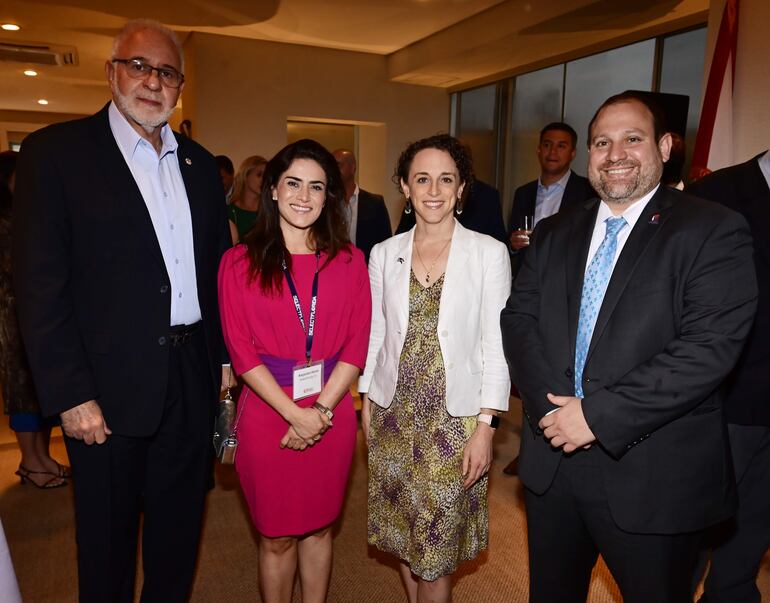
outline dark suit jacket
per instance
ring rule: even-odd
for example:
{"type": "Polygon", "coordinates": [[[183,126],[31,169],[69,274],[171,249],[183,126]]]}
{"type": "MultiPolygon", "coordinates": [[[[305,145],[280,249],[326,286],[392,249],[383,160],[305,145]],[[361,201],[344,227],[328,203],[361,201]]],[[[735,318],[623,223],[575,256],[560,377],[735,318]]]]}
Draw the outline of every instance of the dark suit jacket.
{"type": "Polygon", "coordinates": [[[392,236],[390,219],[383,196],[370,193],[359,188],[358,201],[358,210],[356,232],[356,245],[364,254],[367,264],[372,247],[377,244],[392,236]]]}
{"type": "Polygon", "coordinates": [[[725,414],[728,422],[744,425],[761,425],[770,426],[770,189],[758,163],[760,155],[749,161],[718,171],[690,185],[686,192],[722,204],[745,215],[754,238],[754,261],[759,290],[758,307],[754,325],[743,353],[735,369],[729,377],[725,407],[725,414]]]}
{"type": "MultiPolygon", "coordinates": [[[[152,434],[160,423],[168,375],[171,286],[147,207],[111,132],[106,107],[94,116],[45,128],[26,137],[18,163],[13,241],[14,272],[21,327],[43,414],[54,415],[91,399],[97,399],[108,425],[115,434],[140,437],[152,434]]],[[[219,258],[230,244],[223,193],[213,157],[199,145],[179,135],[177,155],[190,204],[198,294],[212,380],[212,408],[221,377],[220,363],[226,359],[219,317],[216,282],[219,258]]]]}
{"type": "MultiPolygon", "coordinates": [[[[538,180],[534,180],[517,188],[514,194],[514,198],[508,225],[508,235],[520,228],[525,216],[534,216],[535,212],[538,180]]],[[[597,195],[587,179],[571,171],[571,175],[567,181],[559,209],[561,211],[577,206],[583,202],[597,195]]]]}
{"type": "MultiPolygon", "coordinates": [[[[621,529],[636,533],[679,533],[697,530],[727,518],[734,511],[735,495],[722,412],[721,383],[736,362],[751,325],[756,306],[756,290],[750,234],[745,220],[733,211],[661,186],[643,211],[617,261],[598,316],[584,370],[583,413],[598,442],[587,454],[597,454],[612,517],[621,529]]],[[[554,215],[538,224],[502,318],[503,338],[512,378],[522,394],[524,417],[519,472],[524,485],[538,494],[548,490],[564,453],[551,448],[537,426],[542,417],[553,408],[545,394],[574,395],[574,350],[586,259],[599,203],[596,199],[575,210],[554,215]]]]}
{"type": "MultiPolygon", "coordinates": [[[[488,235],[504,243],[507,241],[505,228],[502,217],[502,211],[499,191],[490,185],[480,180],[474,180],[471,191],[463,203],[463,212],[455,217],[466,228],[473,231],[488,235]]],[[[409,214],[402,213],[396,234],[400,234],[409,230],[415,225],[415,217],[413,212],[409,214]]]]}

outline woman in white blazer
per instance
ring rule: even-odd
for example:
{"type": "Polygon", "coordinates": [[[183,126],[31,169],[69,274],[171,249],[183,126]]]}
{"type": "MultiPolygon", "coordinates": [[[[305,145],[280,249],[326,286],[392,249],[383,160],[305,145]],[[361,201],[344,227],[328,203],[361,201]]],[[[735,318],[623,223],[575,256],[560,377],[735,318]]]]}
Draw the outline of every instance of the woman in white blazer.
{"type": "Polygon", "coordinates": [[[492,440],[500,411],[507,410],[511,384],[501,342],[500,315],[511,289],[510,261],[506,247],[492,238],[466,229],[455,220],[464,188],[473,181],[469,155],[457,140],[445,134],[414,142],[402,154],[395,172],[407,201],[407,211],[415,211],[416,227],[373,247],[369,267],[372,301],[372,326],[366,366],[358,388],[365,393],[362,420],[369,447],[369,543],[400,558],[402,576],[410,602],[451,600],[451,575],[462,561],[474,558],[487,544],[487,474],[492,458],[492,440]]]}

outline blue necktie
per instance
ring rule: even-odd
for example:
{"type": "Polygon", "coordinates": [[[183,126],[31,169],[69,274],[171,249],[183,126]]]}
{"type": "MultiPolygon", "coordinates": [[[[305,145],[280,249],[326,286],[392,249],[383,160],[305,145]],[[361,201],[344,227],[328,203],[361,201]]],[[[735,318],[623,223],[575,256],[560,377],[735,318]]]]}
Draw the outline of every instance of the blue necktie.
{"type": "Polygon", "coordinates": [[[576,396],[582,398],[583,394],[582,383],[583,372],[592,335],[596,321],[612,271],[613,261],[617,248],[617,235],[627,223],[623,217],[610,217],[605,220],[606,228],[606,233],[604,238],[585,274],[582,292],[576,344],[575,367],[574,379],[576,396]]]}

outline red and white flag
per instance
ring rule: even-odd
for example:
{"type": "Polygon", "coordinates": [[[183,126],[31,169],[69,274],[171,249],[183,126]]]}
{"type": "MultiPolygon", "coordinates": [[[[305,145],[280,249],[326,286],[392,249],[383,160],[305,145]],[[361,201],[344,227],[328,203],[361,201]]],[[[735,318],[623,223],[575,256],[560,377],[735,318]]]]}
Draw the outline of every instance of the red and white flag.
{"type": "Polygon", "coordinates": [[[706,86],[694,150],[690,174],[691,178],[696,179],[712,171],[733,165],[733,114],[732,107],[737,45],[739,0],[726,0],[706,86]]]}

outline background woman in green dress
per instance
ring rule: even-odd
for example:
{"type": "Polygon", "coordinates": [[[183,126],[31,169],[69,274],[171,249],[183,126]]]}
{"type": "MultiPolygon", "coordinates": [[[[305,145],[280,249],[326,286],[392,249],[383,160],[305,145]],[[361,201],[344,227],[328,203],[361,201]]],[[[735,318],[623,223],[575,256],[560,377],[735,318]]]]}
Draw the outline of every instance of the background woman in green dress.
{"type": "Polygon", "coordinates": [[[228,208],[228,215],[230,223],[230,230],[234,245],[238,243],[254,224],[259,207],[262,181],[267,161],[263,156],[255,155],[247,158],[242,162],[234,178],[233,191],[228,208]]]}
{"type": "Polygon", "coordinates": [[[395,173],[407,201],[407,211],[415,211],[416,227],[373,247],[369,267],[372,296],[372,328],[366,367],[358,388],[365,393],[362,420],[369,447],[369,543],[401,559],[401,574],[410,603],[451,600],[451,576],[461,562],[473,558],[488,545],[487,473],[492,460],[492,439],[500,411],[507,410],[511,384],[502,348],[499,318],[511,289],[510,263],[506,246],[492,238],[463,228],[453,216],[462,211],[460,199],[472,184],[472,168],[469,156],[457,140],[446,134],[414,142],[402,153],[395,173]]]}

